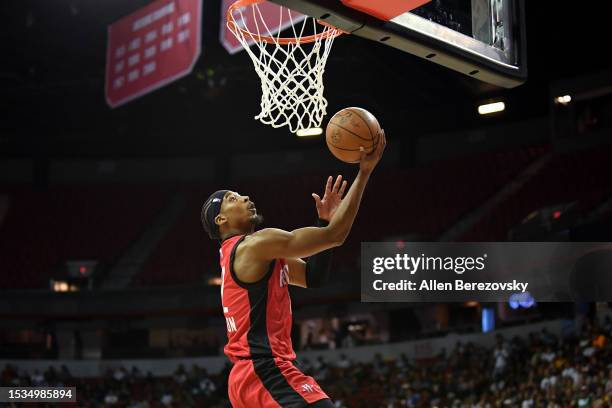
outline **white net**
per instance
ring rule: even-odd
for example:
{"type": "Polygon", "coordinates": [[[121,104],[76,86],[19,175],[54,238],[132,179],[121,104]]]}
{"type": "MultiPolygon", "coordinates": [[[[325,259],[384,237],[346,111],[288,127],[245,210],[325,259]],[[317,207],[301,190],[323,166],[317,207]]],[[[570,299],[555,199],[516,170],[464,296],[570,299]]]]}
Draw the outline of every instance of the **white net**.
{"type": "Polygon", "coordinates": [[[330,26],[320,24],[313,18],[296,17],[296,13],[284,7],[280,7],[280,21],[266,22],[258,4],[253,4],[232,10],[228,20],[228,27],[246,49],[254,64],[255,70],[261,80],[262,95],[260,105],[262,111],[254,118],[265,124],[276,127],[288,126],[293,133],[300,130],[320,127],[327,108],[327,101],[324,96],[323,76],[326,62],[335,37],[342,32],[330,26]],[[275,37],[270,28],[273,23],[275,28],[289,26],[296,40],[292,43],[280,35],[280,29],[275,37]],[[307,39],[315,39],[311,42],[306,42],[307,39]]]}

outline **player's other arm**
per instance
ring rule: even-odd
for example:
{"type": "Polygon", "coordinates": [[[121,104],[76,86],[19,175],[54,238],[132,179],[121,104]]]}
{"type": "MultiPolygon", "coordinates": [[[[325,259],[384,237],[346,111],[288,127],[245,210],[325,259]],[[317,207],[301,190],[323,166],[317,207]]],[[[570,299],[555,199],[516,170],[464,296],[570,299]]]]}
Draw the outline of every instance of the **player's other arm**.
{"type": "Polygon", "coordinates": [[[271,228],[261,230],[251,235],[248,244],[252,256],[265,260],[272,260],[278,258],[299,258],[308,257],[328,249],[342,245],[349,233],[358,211],[365,187],[373,170],[381,158],[386,145],[386,139],[383,131],[381,135],[381,141],[374,152],[367,155],[363,152],[360,163],[360,170],[347,195],[341,202],[327,226],[323,227],[307,227],[289,231],[271,228]]]}
{"type": "Polygon", "coordinates": [[[297,258],[299,259],[286,258],[286,261],[289,268],[289,283],[294,286],[298,286],[304,288],[308,288],[307,280],[306,275],[306,263],[304,260],[297,258]]]}
{"type": "Polygon", "coordinates": [[[288,267],[289,283],[294,286],[298,286],[304,288],[321,288],[327,285],[331,272],[332,250],[327,250],[310,257],[305,261],[301,259],[285,258],[288,267]]]}

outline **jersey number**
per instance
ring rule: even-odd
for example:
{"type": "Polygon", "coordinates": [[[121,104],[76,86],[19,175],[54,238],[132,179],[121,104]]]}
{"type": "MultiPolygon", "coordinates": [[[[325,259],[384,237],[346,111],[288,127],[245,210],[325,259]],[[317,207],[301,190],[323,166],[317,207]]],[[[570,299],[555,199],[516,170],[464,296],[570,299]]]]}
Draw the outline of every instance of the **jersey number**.
{"type": "MultiPolygon", "coordinates": [[[[235,332],[237,331],[237,327],[235,321],[233,317],[225,317],[227,329],[228,332],[235,332]]],[[[225,269],[226,268],[222,267],[221,286],[221,297],[223,303],[223,293],[225,277],[225,269]]],[[[223,307],[223,312],[224,314],[229,312],[229,308],[222,305],[223,307]]]]}

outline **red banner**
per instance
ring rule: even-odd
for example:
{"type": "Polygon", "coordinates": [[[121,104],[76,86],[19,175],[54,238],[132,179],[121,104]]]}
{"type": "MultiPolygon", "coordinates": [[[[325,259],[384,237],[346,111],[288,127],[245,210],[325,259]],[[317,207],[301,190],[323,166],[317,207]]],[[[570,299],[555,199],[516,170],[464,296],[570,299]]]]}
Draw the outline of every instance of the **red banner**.
{"type": "Polygon", "coordinates": [[[201,26],[202,0],[158,0],[108,26],[108,36],[105,91],[107,103],[114,108],[163,86],[190,73],[200,53],[201,47],[201,26]]]}

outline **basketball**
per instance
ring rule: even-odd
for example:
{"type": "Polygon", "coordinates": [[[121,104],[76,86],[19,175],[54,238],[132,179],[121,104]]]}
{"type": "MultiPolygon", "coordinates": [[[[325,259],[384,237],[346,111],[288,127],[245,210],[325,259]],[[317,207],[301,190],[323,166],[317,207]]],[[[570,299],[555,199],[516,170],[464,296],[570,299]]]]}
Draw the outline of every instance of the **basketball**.
{"type": "Polygon", "coordinates": [[[349,107],[341,110],[334,115],[330,120],[326,129],[326,142],[329,149],[336,158],[347,163],[358,163],[361,157],[360,146],[364,148],[366,153],[372,152],[377,146],[381,129],[376,117],[366,110],[358,107],[349,107]]]}

